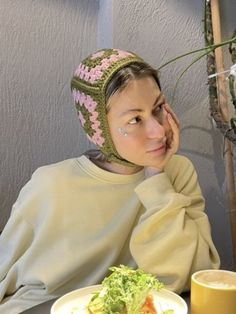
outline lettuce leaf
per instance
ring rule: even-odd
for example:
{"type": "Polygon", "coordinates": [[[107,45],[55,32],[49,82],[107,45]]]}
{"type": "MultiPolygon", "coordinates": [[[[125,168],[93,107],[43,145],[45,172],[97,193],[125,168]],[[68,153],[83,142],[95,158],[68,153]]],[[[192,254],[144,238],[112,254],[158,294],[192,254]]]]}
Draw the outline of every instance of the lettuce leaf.
{"type": "Polygon", "coordinates": [[[140,313],[141,308],[144,303],[147,296],[152,289],[158,291],[164,286],[153,275],[146,273],[140,269],[135,270],[121,264],[120,267],[113,267],[109,268],[111,275],[105,278],[102,283],[102,288],[101,292],[94,295],[90,302],[88,306],[92,311],[93,313],[114,314],[119,314],[123,311],[128,314],[136,314],[140,313]]]}

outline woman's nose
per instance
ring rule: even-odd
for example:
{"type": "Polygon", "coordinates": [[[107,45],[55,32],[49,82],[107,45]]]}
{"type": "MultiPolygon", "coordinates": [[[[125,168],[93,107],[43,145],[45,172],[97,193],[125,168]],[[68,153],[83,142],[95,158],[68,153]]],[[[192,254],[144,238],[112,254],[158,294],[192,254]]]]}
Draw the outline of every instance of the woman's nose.
{"type": "Polygon", "coordinates": [[[161,139],[165,137],[165,130],[161,122],[156,119],[157,118],[151,117],[147,123],[146,128],[146,134],[148,138],[156,138],[161,139]]]}

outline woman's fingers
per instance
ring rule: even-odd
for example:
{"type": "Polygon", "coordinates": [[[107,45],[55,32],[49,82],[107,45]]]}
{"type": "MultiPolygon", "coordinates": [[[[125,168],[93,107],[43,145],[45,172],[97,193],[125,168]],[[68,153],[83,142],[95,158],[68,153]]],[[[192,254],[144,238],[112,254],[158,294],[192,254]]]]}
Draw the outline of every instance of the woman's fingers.
{"type": "Polygon", "coordinates": [[[179,131],[179,126],[171,113],[168,113],[167,116],[168,121],[171,127],[173,132],[175,132],[179,131]]]}
{"type": "Polygon", "coordinates": [[[176,121],[171,113],[168,113],[167,116],[168,121],[172,130],[172,137],[170,145],[171,151],[173,148],[174,153],[178,150],[179,144],[179,127],[176,121]]]}
{"type": "Polygon", "coordinates": [[[171,148],[172,147],[178,146],[177,147],[176,151],[177,150],[179,145],[179,132],[180,126],[179,121],[177,117],[173,111],[168,104],[165,104],[165,110],[167,113],[167,119],[170,126],[172,132],[172,136],[170,144],[171,148]]]}
{"type": "Polygon", "coordinates": [[[176,115],[173,111],[168,104],[165,104],[165,109],[167,112],[167,113],[171,114],[174,120],[177,125],[178,129],[180,126],[180,124],[178,119],[176,115]]]}

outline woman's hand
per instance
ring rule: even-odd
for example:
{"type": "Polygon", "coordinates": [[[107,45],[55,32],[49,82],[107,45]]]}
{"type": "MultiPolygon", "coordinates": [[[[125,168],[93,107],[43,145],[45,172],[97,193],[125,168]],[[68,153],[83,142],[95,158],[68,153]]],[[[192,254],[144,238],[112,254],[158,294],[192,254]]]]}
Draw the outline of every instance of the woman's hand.
{"type": "Polygon", "coordinates": [[[163,172],[164,169],[166,165],[170,159],[172,155],[174,155],[177,151],[179,147],[179,122],[176,116],[167,103],[166,105],[165,103],[164,108],[165,112],[167,121],[169,125],[169,130],[166,135],[167,139],[166,144],[166,150],[164,158],[160,161],[157,166],[149,167],[145,167],[145,176],[148,177],[152,176],[159,173],[163,172]]]}

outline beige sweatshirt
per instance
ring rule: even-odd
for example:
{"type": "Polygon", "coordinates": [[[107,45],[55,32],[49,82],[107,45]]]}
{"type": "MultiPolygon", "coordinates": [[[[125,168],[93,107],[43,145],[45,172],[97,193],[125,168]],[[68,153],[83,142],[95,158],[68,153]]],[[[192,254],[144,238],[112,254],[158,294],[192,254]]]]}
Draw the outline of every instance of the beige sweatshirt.
{"type": "Polygon", "coordinates": [[[190,273],[200,269],[219,267],[219,258],[212,241],[208,219],[204,211],[204,201],[197,180],[196,173],[192,164],[186,157],[176,155],[172,157],[164,172],[145,180],[143,171],[130,176],[111,173],[101,169],[84,156],[39,168],[21,191],[12,211],[10,218],[0,238],[0,314],[14,314],[19,313],[35,305],[64,294],[72,290],[101,282],[110,266],[122,264],[139,267],[157,276],[159,280],[164,282],[167,288],[179,293],[189,288],[190,273]]]}

